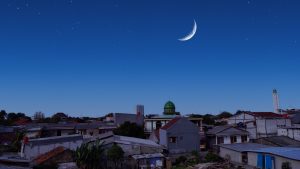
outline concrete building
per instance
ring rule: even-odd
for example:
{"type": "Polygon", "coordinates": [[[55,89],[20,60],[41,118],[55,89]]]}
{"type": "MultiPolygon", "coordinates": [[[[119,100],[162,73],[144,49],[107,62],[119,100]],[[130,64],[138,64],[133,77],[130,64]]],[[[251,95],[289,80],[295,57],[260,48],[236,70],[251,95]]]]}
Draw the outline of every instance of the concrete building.
{"type": "Polygon", "coordinates": [[[166,147],[170,154],[184,153],[194,151],[199,151],[200,149],[200,141],[199,128],[193,123],[186,118],[182,117],[176,117],[159,129],[159,144],[164,146],[165,147],[166,147]]]}
{"type": "Polygon", "coordinates": [[[230,125],[227,125],[223,126],[217,126],[210,130],[208,130],[206,134],[207,138],[207,148],[212,149],[214,145],[225,144],[244,143],[249,142],[249,133],[245,130],[239,129],[241,128],[234,127],[230,125]]]}
{"type": "Polygon", "coordinates": [[[271,112],[242,112],[238,114],[231,117],[227,120],[228,124],[233,125],[243,126],[249,133],[250,139],[254,139],[263,137],[276,136],[277,134],[277,129],[280,127],[291,126],[291,120],[282,115],[271,112]]]}
{"type": "Polygon", "coordinates": [[[285,127],[282,127],[278,128],[277,132],[278,136],[286,136],[292,139],[294,139],[300,141],[300,126],[289,126],[285,127]]]}
{"type": "Polygon", "coordinates": [[[282,169],[282,165],[287,162],[292,169],[298,169],[300,165],[300,148],[284,147],[272,147],[260,144],[250,143],[245,143],[243,144],[235,144],[219,145],[220,148],[219,153],[220,157],[226,158],[233,162],[250,167],[256,167],[260,169],[282,169]]]}
{"type": "Polygon", "coordinates": [[[23,141],[21,151],[21,156],[28,160],[31,160],[35,158],[40,155],[44,154],[58,147],[63,147],[67,149],[74,150],[82,144],[83,140],[83,136],[79,135],[70,135],[66,136],[60,136],[44,138],[31,139],[23,141]]]}
{"type": "Polygon", "coordinates": [[[239,164],[243,164],[247,165],[249,160],[248,159],[247,150],[254,150],[256,149],[269,147],[270,146],[260,144],[252,143],[238,143],[234,144],[222,144],[218,145],[219,149],[219,156],[223,158],[239,164]]]}
{"type": "MultiPolygon", "coordinates": [[[[169,112],[167,113],[163,113],[163,115],[149,115],[145,117],[144,122],[144,130],[146,135],[148,136],[152,135],[150,134],[156,130],[157,130],[165,125],[173,119],[177,117],[183,117],[177,114],[179,114],[180,113],[176,113],[175,106],[175,105],[173,102],[169,101],[165,104],[164,108],[164,112],[169,112]]],[[[201,131],[202,131],[202,118],[198,118],[190,116],[183,116],[185,117],[198,126],[201,131]]]]}

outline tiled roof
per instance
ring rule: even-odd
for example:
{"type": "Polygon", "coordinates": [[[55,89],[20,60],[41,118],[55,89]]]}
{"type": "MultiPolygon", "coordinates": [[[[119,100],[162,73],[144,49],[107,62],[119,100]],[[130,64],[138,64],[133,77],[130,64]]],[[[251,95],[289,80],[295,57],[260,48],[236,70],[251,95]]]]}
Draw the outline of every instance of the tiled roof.
{"type": "Polygon", "coordinates": [[[34,163],[38,165],[43,163],[50,159],[51,158],[56,156],[61,153],[65,151],[64,147],[60,146],[61,147],[58,147],[48,152],[37,157],[34,161],[34,163]]]}
{"type": "Polygon", "coordinates": [[[168,129],[173,125],[179,120],[182,118],[180,117],[176,117],[174,118],[165,125],[162,127],[161,128],[161,129],[166,130],[168,129]]]}
{"type": "Polygon", "coordinates": [[[245,112],[245,113],[256,117],[271,118],[283,118],[283,117],[282,115],[271,112],[245,112]]]}

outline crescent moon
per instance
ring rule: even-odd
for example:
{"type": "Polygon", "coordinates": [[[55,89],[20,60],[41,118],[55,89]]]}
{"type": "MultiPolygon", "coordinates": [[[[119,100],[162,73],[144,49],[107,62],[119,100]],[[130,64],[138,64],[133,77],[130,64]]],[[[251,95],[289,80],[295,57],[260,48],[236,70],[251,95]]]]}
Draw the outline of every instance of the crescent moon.
{"type": "Polygon", "coordinates": [[[197,25],[195,20],[194,19],[194,24],[193,29],[188,35],[182,38],[178,39],[180,41],[186,41],[191,39],[196,33],[197,29],[197,25]]]}

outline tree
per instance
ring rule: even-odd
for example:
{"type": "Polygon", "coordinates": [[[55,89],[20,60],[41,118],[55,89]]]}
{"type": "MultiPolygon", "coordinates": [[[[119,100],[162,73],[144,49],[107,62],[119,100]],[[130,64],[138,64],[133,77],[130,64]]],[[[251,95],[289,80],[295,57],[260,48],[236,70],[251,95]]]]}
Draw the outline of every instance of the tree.
{"type": "Polygon", "coordinates": [[[75,160],[78,167],[82,169],[100,169],[105,168],[103,163],[105,158],[103,146],[102,142],[101,142],[98,140],[94,141],[96,142],[90,143],[84,143],[79,147],[76,149],[75,154],[75,160]]]}
{"type": "Polygon", "coordinates": [[[7,114],[5,110],[1,110],[0,113],[0,121],[4,121],[6,118],[7,114]]]}
{"type": "Polygon", "coordinates": [[[203,117],[203,123],[209,125],[214,125],[215,123],[215,119],[214,121],[215,117],[216,116],[209,114],[205,114],[203,117]]]}
{"type": "Polygon", "coordinates": [[[228,118],[234,116],[229,112],[223,111],[225,112],[223,112],[218,115],[217,116],[218,119],[228,118]]]}
{"type": "Polygon", "coordinates": [[[114,143],[112,147],[108,149],[107,154],[108,159],[112,160],[114,162],[115,168],[118,168],[118,165],[117,165],[123,157],[124,156],[124,152],[122,148],[116,144],[115,145],[114,143]]]}
{"type": "Polygon", "coordinates": [[[127,121],[121,125],[113,131],[114,134],[119,135],[131,137],[144,138],[145,138],[144,132],[144,128],[140,126],[139,127],[136,123],[132,123],[127,121]]]}
{"type": "Polygon", "coordinates": [[[37,112],[35,113],[33,118],[35,119],[33,120],[40,121],[41,121],[45,118],[44,113],[40,112],[37,112]]]}

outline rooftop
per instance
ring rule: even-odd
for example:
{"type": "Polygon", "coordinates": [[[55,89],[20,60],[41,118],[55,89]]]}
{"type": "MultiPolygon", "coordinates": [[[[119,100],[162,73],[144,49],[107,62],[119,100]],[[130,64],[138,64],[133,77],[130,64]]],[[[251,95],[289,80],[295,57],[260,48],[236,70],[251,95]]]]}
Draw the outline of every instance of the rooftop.
{"type": "Polygon", "coordinates": [[[276,155],[287,158],[300,161],[300,148],[284,147],[269,147],[265,148],[262,148],[254,150],[247,150],[250,152],[267,153],[271,154],[276,155]]]}
{"type": "Polygon", "coordinates": [[[266,145],[254,143],[236,143],[234,144],[224,144],[218,145],[221,147],[236,151],[241,152],[243,152],[253,150],[258,150],[256,149],[271,147],[266,145]]]}
{"type": "Polygon", "coordinates": [[[285,116],[271,112],[245,112],[245,113],[256,117],[269,118],[282,118],[285,116]]]}
{"type": "Polygon", "coordinates": [[[163,130],[167,130],[168,129],[176,123],[178,122],[176,121],[178,121],[182,118],[180,117],[176,117],[174,118],[165,125],[162,127],[160,128],[163,130]]]}

